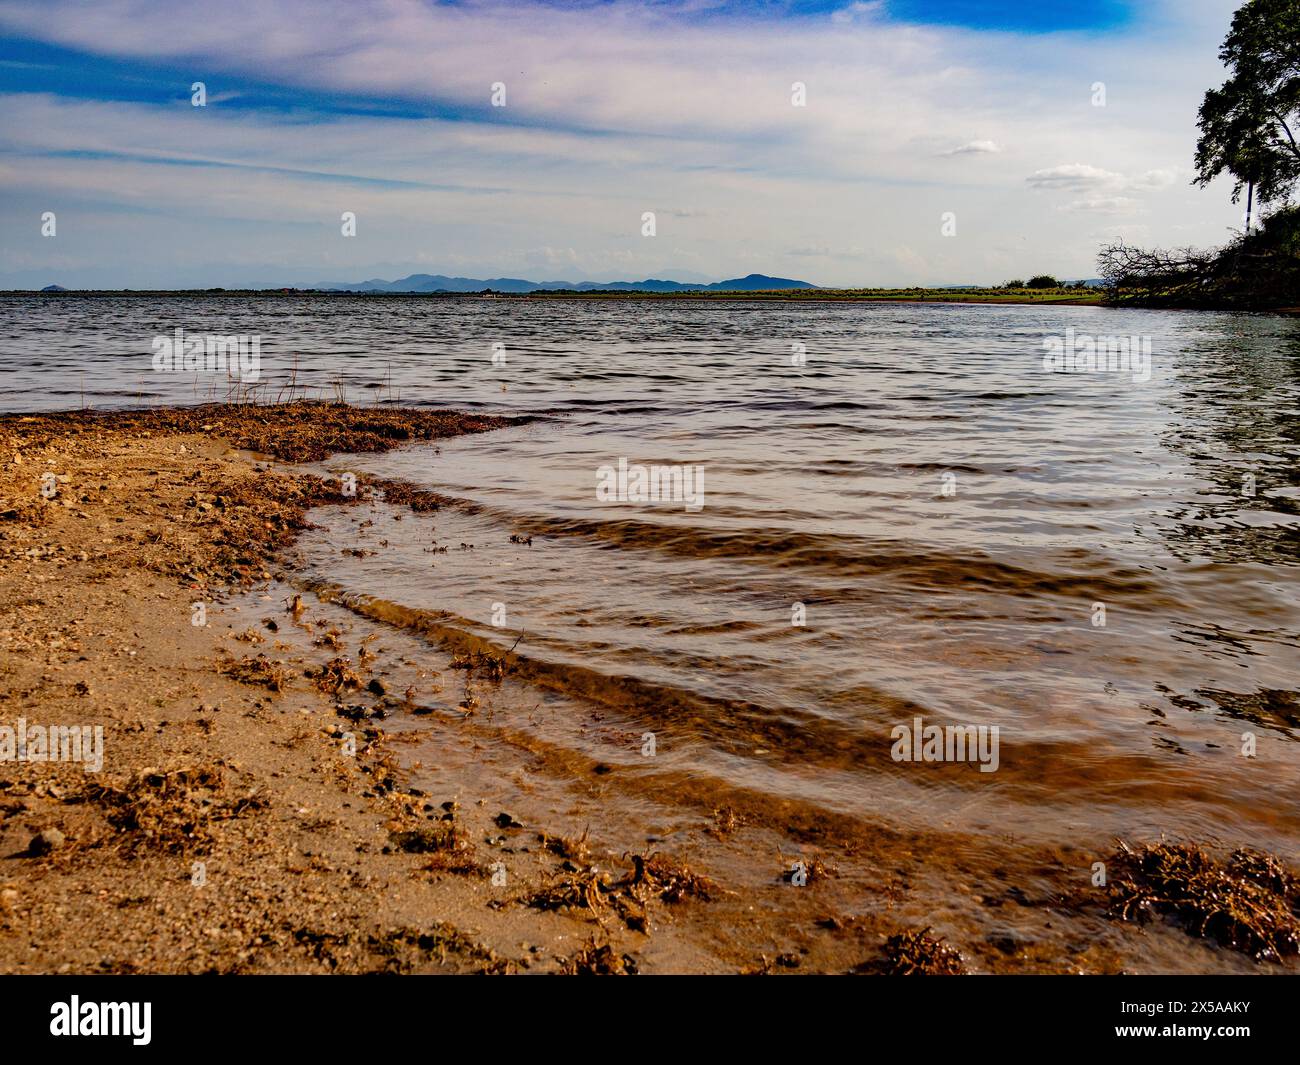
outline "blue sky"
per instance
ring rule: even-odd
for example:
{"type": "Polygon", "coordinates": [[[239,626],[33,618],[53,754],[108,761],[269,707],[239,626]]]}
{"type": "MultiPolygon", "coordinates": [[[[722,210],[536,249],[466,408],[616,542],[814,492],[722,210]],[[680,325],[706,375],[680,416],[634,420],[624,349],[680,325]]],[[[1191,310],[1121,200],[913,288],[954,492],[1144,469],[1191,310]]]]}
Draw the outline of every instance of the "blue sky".
{"type": "Polygon", "coordinates": [[[1076,3],[1050,2],[1017,2],[1013,0],[898,0],[889,6],[889,16],[902,21],[1029,33],[1055,32],[1065,30],[1115,30],[1123,27],[1131,18],[1138,3],[1121,0],[1088,0],[1076,3]]]}
{"type": "Polygon", "coordinates": [[[147,287],[318,283],[420,272],[578,280],[664,277],[710,280],[758,271],[840,285],[990,282],[1041,271],[1091,277],[1097,245],[1113,237],[1176,245],[1217,243],[1241,220],[1224,187],[1190,188],[1196,109],[1204,89],[1223,79],[1216,57],[1233,2],[1033,4],[970,0],[877,0],[854,3],[597,3],[233,0],[229,3],[0,2],[0,286],[147,287]],[[205,107],[192,107],[192,83],[205,83],[205,107]],[[41,236],[44,213],[56,215],[56,235],[41,236]],[[356,215],[356,236],[342,234],[344,212],[356,215]],[[642,234],[645,213],[655,215],[655,236],[642,234]]]}

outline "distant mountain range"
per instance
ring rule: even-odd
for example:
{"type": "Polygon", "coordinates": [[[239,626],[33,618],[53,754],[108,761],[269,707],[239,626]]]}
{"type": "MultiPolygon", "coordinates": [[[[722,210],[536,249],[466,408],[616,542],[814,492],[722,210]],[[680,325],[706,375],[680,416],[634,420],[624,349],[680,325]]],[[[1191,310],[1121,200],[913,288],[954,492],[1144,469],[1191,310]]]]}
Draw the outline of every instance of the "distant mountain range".
{"type": "Polygon", "coordinates": [[[314,287],[328,290],[362,292],[410,292],[415,293],[492,291],[506,293],[567,290],[580,291],[635,291],[658,292],[709,291],[715,292],[796,289],[810,289],[819,287],[807,282],[758,274],[709,284],[689,283],[652,279],[641,281],[583,282],[554,281],[538,282],[514,278],[478,279],[440,275],[414,274],[395,281],[375,279],[357,283],[326,283],[314,287]]]}
{"type": "MultiPolygon", "coordinates": [[[[252,286],[255,291],[315,291],[411,293],[478,293],[488,290],[503,293],[525,293],[537,291],[637,291],[663,293],[699,291],[704,292],[739,292],[822,288],[809,282],[758,274],[712,283],[679,282],[655,279],[641,281],[585,282],[553,281],[541,282],[512,278],[478,279],[440,275],[413,274],[395,281],[376,279],[353,283],[330,282],[293,288],[281,286],[252,286]]],[[[992,289],[997,286],[971,284],[953,285],[908,286],[934,292],[992,289]]],[[[1101,279],[1083,279],[1080,283],[1089,288],[1103,287],[1104,283],[1101,279]]],[[[70,291],[59,284],[51,284],[39,290],[46,293],[70,291]]],[[[206,291],[226,291],[209,287],[206,291]]],[[[205,291],[199,288],[180,291],[205,291]]],[[[1077,283],[1066,279],[1063,284],[1077,283]]]]}

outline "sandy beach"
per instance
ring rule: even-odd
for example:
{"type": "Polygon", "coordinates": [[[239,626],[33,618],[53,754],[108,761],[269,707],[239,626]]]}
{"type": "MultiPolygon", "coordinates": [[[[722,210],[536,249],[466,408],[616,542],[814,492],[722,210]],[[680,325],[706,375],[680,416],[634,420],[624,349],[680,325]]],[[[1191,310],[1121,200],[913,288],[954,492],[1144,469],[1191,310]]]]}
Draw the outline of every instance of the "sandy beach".
{"type": "MultiPolygon", "coordinates": [[[[0,659],[8,727],[26,729],[26,754],[0,764],[0,972],[424,972],[1128,971],[1187,964],[1273,969],[1267,943],[1295,946],[1284,920],[1296,886],[1282,865],[1208,864],[1215,881],[1241,891],[1265,929],[1262,941],[1232,931],[1233,951],[1164,922],[1144,927],[1071,887],[1080,857],[1067,846],[984,855],[1002,874],[1001,890],[971,898],[985,917],[982,939],[951,945],[908,917],[971,870],[937,841],[880,830],[869,844],[837,845],[834,823],[762,823],[758,805],[701,811],[686,856],[658,847],[643,825],[577,823],[539,780],[551,777],[598,796],[619,774],[602,763],[547,765],[544,750],[492,739],[475,714],[479,693],[510,680],[509,655],[415,650],[295,584],[291,553],[312,506],[366,507],[377,494],[420,512],[438,501],[401,485],[313,477],[286,465],[493,430],[511,419],[318,404],[4,417],[0,422],[0,659]],[[419,789],[404,741],[438,722],[439,793],[419,789]],[[1006,906],[1064,932],[1035,941],[995,930],[1006,906]],[[384,662],[403,654],[427,681],[394,691],[384,662]],[[880,869],[879,877],[839,875],[842,859],[880,869]],[[80,756],[53,727],[86,729],[80,756]],[[770,848],[773,858],[757,873],[741,861],[770,848]]],[[[1124,902],[1159,913],[1160,895],[1135,873],[1124,902]]]]}
{"type": "MultiPolygon", "coordinates": [[[[658,967],[727,969],[773,965],[740,942],[710,958],[696,933],[655,936],[671,907],[738,897],[658,855],[618,856],[585,839],[554,836],[496,806],[471,767],[454,795],[426,795],[405,781],[385,740],[384,716],[421,708],[386,691],[367,669],[385,650],[348,645],[316,599],[295,593],[278,560],[313,504],[362,504],[374,489],[363,481],[352,496],[339,484],[281,472],[238,447],[297,460],[492,429],[501,419],[300,405],[6,419],[0,600],[6,607],[1,664],[9,710],[29,731],[56,725],[103,727],[102,769],[69,760],[17,761],[0,767],[0,972],[634,972],[647,939],[663,941],[658,967]],[[249,593],[269,604],[260,624],[230,612],[228,604],[249,593]],[[58,471],[49,499],[37,490],[46,471],[58,471]],[[511,855],[509,879],[493,858],[511,855]]],[[[420,510],[431,503],[388,484],[388,495],[420,510]]]]}
{"type": "MultiPolygon", "coordinates": [[[[337,718],[328,699],[302,675],[310,664],[294,659],[265,677],[237,673],[231,664],[275,654],[275,634],[194,624],[195,605],[271,576],[269,554],[301,525],[305,505],[338,495],[337,488],[277,474],[233,452],[197,419],[178,429],[99,428],[74,417],[7,422],[6,439],[3,598],[6,610],[3,657],[9,716],[36,722],[104,726],[103,770],[62,762],[7,764],[0,772],[5,870],[0,875],[0,968],[7,972],[370,971],[444,965],[457,970],[506,969],[516,964],[452,923],[475,896],[472,884],[447,890],[419,872],[427,858],[393,845],[400,834],[443,828],[444,810],[396,786],[378,729],[337,718]],[[44,470],[58,470],[57,492],[48,500],[29,489],[44,470]],[[41,858],[22,858],[34,836],[43,839],[41,858]],[[355,733],[355,756],[342,754],[344,730],[355,733]]],[[[482,419],[427,419],[431,436],[484,428],[482,419]]],[[[487,815],[465,809],[465,821],[487,815]]]]}

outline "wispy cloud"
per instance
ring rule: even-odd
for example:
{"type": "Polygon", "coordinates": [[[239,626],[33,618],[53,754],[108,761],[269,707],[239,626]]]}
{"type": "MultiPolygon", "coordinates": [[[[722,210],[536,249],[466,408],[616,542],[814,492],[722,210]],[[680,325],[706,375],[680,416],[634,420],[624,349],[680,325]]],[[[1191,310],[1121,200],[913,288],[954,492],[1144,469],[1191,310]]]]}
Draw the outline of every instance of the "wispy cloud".
{"type": "Polygon", "coordinates": [[[1065,205],[1064,209],[1075,212],[1106,214],[1130,214],[1140,211],[1142,207],[1141,201],[1129,197],[1116,196],[1112,197],[1093,197],[1074,200],[1065,205]]]}

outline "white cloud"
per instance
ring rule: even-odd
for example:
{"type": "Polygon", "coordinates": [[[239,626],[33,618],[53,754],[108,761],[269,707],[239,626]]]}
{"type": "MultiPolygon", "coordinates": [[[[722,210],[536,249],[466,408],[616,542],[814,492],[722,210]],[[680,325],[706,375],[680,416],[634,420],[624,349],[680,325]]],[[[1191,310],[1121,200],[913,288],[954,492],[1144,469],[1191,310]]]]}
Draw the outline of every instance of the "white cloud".
{"type": "Polygon", "coordinates": [[[1148,171],[1134,178],[1130,186],[1135,189],[1155,191],[1169,187],[1177,181],[1182,172],[1180,168],[1169,168],[1167,169],[1157,169],[1148,171]]]}
{"type": "Polygon", "coordinates": [[[944,155],[951,156],[970,154],[994,154],[999,153],[1003,150],[1001,146],[992,140],[974,140],[943,153],[944,155]]]}
{"type": "Polygon", "coordinates": [[[1124,180],[1123,175],[1086,164],[1074,163],[1038,170],[1025,179],[1030,186],[1036,189],[1046,190],[1083,191],[1121,185],[1124,180]]]}

